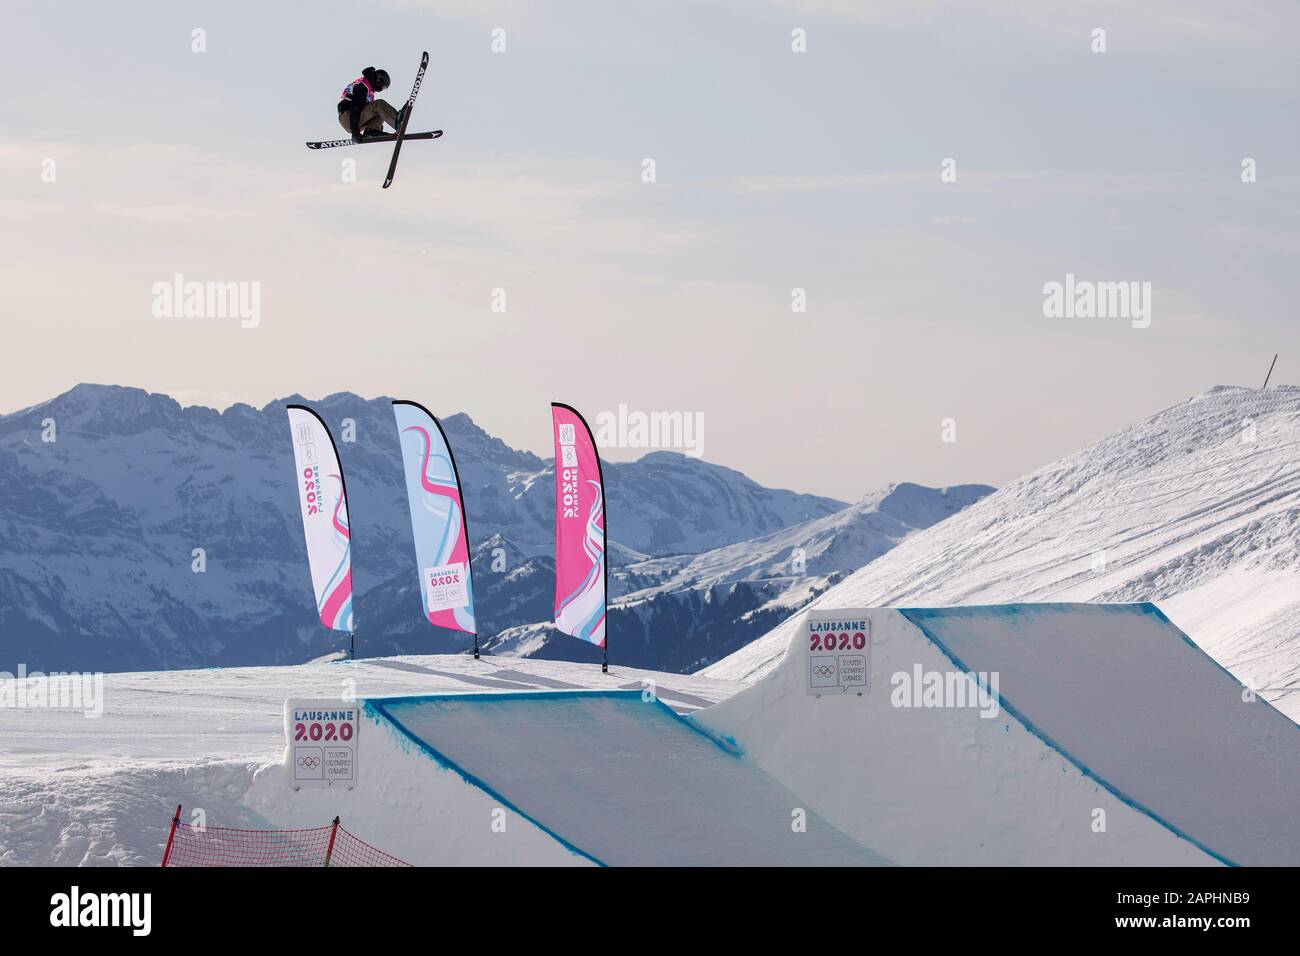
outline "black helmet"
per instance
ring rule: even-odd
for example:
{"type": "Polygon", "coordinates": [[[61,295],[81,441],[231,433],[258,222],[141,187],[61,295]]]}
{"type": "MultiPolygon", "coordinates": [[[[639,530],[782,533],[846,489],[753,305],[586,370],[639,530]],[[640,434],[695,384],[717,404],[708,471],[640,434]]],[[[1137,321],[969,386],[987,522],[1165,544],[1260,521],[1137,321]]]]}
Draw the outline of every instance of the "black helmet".
{"type": "Polygon", "coordinates": [[[385,70],[372,67],[367,67],[363,72],[363,76],[370,81],[373,88],[378,91],[382,91],[390,86],[391,82],[389,75],[385,70]]]}

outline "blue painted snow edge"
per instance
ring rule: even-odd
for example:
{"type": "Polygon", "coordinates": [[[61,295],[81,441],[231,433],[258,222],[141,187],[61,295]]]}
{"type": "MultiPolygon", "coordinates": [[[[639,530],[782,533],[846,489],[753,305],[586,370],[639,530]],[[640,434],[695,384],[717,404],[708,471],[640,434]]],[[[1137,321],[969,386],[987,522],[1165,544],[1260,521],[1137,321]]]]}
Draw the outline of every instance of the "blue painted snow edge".
{"type": "Polygon", "coordinates": [[[385,704],[405,704],[430,701],[460,700],[478,702],[492,702],[506,700],[566,700],[598,698],[632,700],[657,705],[658,710],[708,740],[729,756],[743,758],[743,750],[732,738],[722,736],[688,717],[678,713],[666,704],[656,695],[647,700],[643,697],[644,691],[633,689],[575,689],[571,690],[543,689],[512,691],[478,691],[370,697],[365,700],[385,704]]]}
{"type": "Polygon", "coordinates": [[[551,837],[571,852],[603,867],[609,865],[578,846],[509,800],[484,780],[469,772],[410,730],[386,706],[447,701],[469,701],[484,703],[506,700],[567,700],[599,698],[612,699],[656,705],[658,710],[709,741],[729,756],[739,759],[743,754],[734,744],[674,711],[655,696],[646,701],[639,689],[624,690],[558,690],[479,692],[371,697],[363,700],[363,710],[376,720],[382,719],[419,750],[442,766],[456,773],[466,783],[482,791],[551,837]]]}
{"type": "MultiPolygon", "coordinates": [[[[585,858],[602,867],[607,864],[578,847],[507,799],[483,780],[468,772],[417,735],[412,732],[384,707],[385,698],[364,700],[363,710],[376,720],[383,720],[420,751],[440,765],[456,773],[466,783],[486,793],[496,801],[530,822],[571,852],[585,858]]],[[[387,702],[420,700],[425,698],[415,697],[389,698],[387,702]]]]}
{"type": "MultiPolygon", "coordinates": [[[[926,621],[945,617],[1012,616],[1039,609],[1056,611],[1081,607],[1115,609],[1157,617],[1181,636],[1188,643],[1196,647],[1153,603],[1144,602],[1131,604],[1104,604],[1058,603],[965,606],[949,608],[897,608],[898,612],[914,625],[961,671],[968,673],[974,672],[927,627],[926,621]]],[[[999,705],[1029,732],[1122,802],[1225,865],[1237,867],[1241,865],[1219,853],[1135,799],[1124,793],[1040,729],[1023,713],[999,693],[999,705]]]]}

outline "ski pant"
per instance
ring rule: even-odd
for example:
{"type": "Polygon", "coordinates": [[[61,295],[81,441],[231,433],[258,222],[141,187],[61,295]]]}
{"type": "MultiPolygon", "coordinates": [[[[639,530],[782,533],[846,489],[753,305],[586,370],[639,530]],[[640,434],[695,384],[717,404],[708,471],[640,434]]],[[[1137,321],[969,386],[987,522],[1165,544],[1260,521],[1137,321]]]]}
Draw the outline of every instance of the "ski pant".
{"type": "MultiPolygon", "coordinates": [[[[397,125],[397,110],[385,101],[378,99],[368,103],[362,108],[359,119],[359,127],[360,131],[371,130],[383,131],[385,122],[396,131],[397,125]]],[[[348,109],[338,113],[339,123],[347,133],[351,134],[350,115],[348,109]]]]}

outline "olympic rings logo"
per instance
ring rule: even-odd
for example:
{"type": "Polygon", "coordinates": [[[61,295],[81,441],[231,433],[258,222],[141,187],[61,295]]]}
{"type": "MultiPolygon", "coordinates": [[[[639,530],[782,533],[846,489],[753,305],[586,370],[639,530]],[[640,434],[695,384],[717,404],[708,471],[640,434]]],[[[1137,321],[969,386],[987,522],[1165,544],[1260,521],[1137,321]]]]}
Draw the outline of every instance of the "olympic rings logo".
{"type": "Polygon", "coordinates": [[[821,664],[823,665],[815,665],[813,668],[814,675],[821,677],[827,677],[833,675],[835,671],[835,667],[832,665],[821,664]]]}
{"type": "Polygon", "coordinates": [[[298,757],[297,762],[298,766],[308,769],[314,769],[320,765],[320,758],[314,756],[307,755],[298,757]]]}

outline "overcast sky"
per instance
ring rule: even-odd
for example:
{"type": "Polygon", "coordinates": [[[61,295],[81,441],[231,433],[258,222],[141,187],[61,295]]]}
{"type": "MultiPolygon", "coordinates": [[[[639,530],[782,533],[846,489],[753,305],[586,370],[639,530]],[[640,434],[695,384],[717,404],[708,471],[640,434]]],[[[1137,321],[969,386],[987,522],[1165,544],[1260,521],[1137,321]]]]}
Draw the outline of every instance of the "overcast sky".
{"type": "MultiPolygon", "coordinates": [[[[442,415],[462,410],[511,445],[550,454],[548,401],[562,399],[594,416],[617,407],[702,414],[705,456],[767,483],[851,499],[890,481],[1002,483],[1216,384],[1260,384],[1274,351],[1283,352],[1273,381],[1300,382],[1300,133],[1300,6],[1292,3],[795,2],[243,2],[61,2],[10,6],[1,43],[11,91],[0,99],[0,316],[5,324],[0,412],[32,405],[84,380],[137,386],[213,406],[344,391],[417,399],[442,415]],[[308,152],[303,140],[338,138],[337,91],[369,63],[391,71],[395,103],[406,97],[422,48],[432,59],[411,128],[444,128],[441,141],[407,143],[395,186],[380,190],[388,147],[308,152]],[[1044,317],[1043,286],[1073,273],[1081,280],[1151,282],[1150,327],[1120,319],[1044,317]],[[153,285],[178,273],[191,281],[260,283],[260,320],[155,318],[153,285]],[[806,289],[807,312],[792,312],[792,289],[806,289]],[[1242,160],[1256,160],[1257,182],[1242,183],[1242,160]],[[791,51],[794,29],[806,30],[806,53],[791,51]],[[943,420],[956,420],[956,442],[942,441],[943,420]],[[505,289],[506,312],[493,312],[493,289],[505,289]],[[940,180],[946,158],[956,161],[956,182],[940,180]],[[1093,52],[1095,27],[1105,29],[1106,53],[1093,52]],[[357,161],[357,182],[342,181],[346,159],[357,161]],[[656,182],[642,182],[644,159],[655,160],[656,182]],[[192,52],[194,29],[203,29],[207,52],[192,52]]],[[[610,459],[638,457],[644,450],[608,448],[610,459]]]]}

